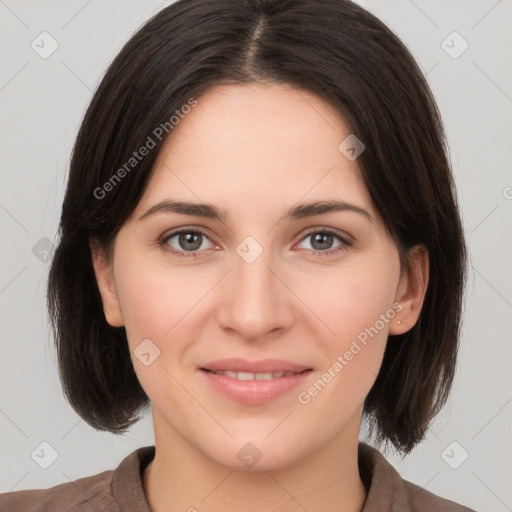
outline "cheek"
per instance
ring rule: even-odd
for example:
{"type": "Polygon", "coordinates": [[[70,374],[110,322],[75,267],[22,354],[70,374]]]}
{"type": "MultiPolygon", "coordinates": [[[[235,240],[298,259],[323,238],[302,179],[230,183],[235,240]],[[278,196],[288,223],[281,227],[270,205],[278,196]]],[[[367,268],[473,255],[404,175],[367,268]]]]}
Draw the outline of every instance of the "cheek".
{"type": "Polygon", "coordinates": [[[116,261],[117,289],[132,361],[135,372],[140,383],[152,402],[158,404],[161,399],[175,406],[172,390],[174,389],[172,376],[175,372],[173,365],[179,365],[185,348],[183,344],[177,334],[183,323],[182,317],[186,313],[181,283],[171,271],[167,273],[155,265],[148,265],[144,258],[128,252],[116,261]]]}
{"type": "Polygon", "coordinates": [[[202,299],[218,280],[218,275],[206,272],[192,266],[188,267],[167,266],[161,262],[150,264],[151,259],[143,251],[134,249],[130,250],[120,251],[115,263],[117,290],[131,354],[135,369],[143,387],[146,383],[151,386],[157,376],[153,369],[162,365],[173,372],[183,364],[184,355],[195,338],[190,333],[204,323],[203,318],[199,318],[207,301],[202,299]],[[155,353],[159,353],[156,366],[144,366],[136,357],[143,342],[151,349],[152,345],[147,343],[147,338],[156,346],[155,353]]]}
{"type": "MultiPolygon", "coordinates": [[[[322,294],[310,292],[305,300],[313,311],[318,311],[322,320],[316,336],[325,355],[325,364],[319,373],[299,399],[300,404],[315,403],[314,407],[324,408],[327,415],[331,415],[330,408],[334,405],[333,413],[341,422],[343,416],[338,416],[339,410],[352,411],[361,404],[372,386],[380,369],[388,335],[389,327],[399,308],[395,302],[395,296],[400,270],[398,255],[392,252],[381,258],[372,258],[371,264],[345,267],[335,274],[331,272],[327,281],[329,285],[322,294]],[[321,329],[323,336],[319,335],[321,329]]],[[[303,287],[302,291],[305,295],[307,288],[303,287]]]]}
{"type": "Polygon", "coordinates": [[[127,335],[131,355],[136,372],[140,374],[141,368],[145,368],[136,357],[138,353],[138,347],[142,347],[141,343],[146,343],[152,353],[156,354],[163,349],[163,340],[170,336],[165,336],[172,328],[180,309],[181,293],[180,287],[157,266],[149,263],[144,251],[137,247],[133,247],[128,237],[123,238],[120,233],[117,241],[114,265],[116,282],[116,288],[127,335]],[[151,343],[144,341],[149,339],[151,343]]]}
{"type": "Polygon", "coordinates": [[[338,350],[342,349],[361,333],[377,325],[378,330],[382,332],[382,337],[386,338],[389,326],[389,317],[394,316],[393,306],[399,277],[400,267],[397,253],[383,253],[380,257],[362,258],[352,264],[341,265],[334,273],[331,269],[324,269],[307,280],[297,279],[294,285],[294,289],[308,307],[322,322],[317,322],[325,333],[323,337],[330,348],[338,350]],[[318,283],[327,283],[320,289],[318,283]],[[381,315],[385,316],[383,325],[381,315]]]}
{"type": "Polygon", "coordinates": [[[165,265],[165,257],[155,252],[155,248],[145,248],[132,241],[129,235],[119,233],[114,264],[117,290],[120,304],[127,331],[135,342],[137,337],[163,339],[178,321],[191,309],[203,292],[202,280],[197,277],[200,273],[192,267],[165,265]]]}
{"type": "Polygon", "coordinates": [[[159,338],[171,327],[172,317],[168,314],[173,308],[173,294],[165,291],[162,281],[162,275],[159,280],[155,272],[143,266],[131,265],[129,271],[124,274],[123,281],[118,287],[121,308],[127,332],[133,343],[139,338],[159,338]]]}

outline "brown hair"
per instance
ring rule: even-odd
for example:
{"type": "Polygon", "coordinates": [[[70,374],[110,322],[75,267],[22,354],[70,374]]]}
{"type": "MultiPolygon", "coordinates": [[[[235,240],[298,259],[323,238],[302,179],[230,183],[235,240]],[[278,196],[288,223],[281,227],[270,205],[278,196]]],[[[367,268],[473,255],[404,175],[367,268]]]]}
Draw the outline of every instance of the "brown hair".
{"type": "Polygon", "coordinates": [[[130,172],[103,197],[97,192],[161,124],[165,124],[191,97],[198,98],[210,87],[224,83],[274,82],[292,85],[318,95],[334,106],[367,149],[357,158],[367,189],[399,251],[404,269],[408,267],[407,250],[421,243],[429,250],[430,282],[418,323],[407,333],[389,338],[380,372],[364,403],[364,413],[376,443],[389,442],[406,454],[424,437],[430,422],[445,403],[452,384],[456,364],[466,270],[466,250],[440,115],[432,94],[416,62],[398,37],[373,15],[349,0],[179,0],[159,12],[135,33],[112,62],[97,89],[86,112],[74,146],[60,223],[60,240],[53,257],[48,282],[48,304],[58,355],[61,381],[69,403],[85,421],[98,430],[124,433],[150,403],[134,372],[124,328],[113,328],[106,322],[92,264],[90,242],[95,239],[108,248],[142,196],[150,178],[158,152],[166,137],[130,172]]]}

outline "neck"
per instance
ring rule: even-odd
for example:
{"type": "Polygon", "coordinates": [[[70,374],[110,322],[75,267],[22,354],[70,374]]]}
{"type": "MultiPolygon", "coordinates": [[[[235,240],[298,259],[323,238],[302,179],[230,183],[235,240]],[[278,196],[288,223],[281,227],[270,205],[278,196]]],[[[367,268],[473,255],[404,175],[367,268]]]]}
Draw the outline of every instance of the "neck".
{"type": "Polygon", "coordinates": [[[163,437],[155,427],[155,457],[143,474],[143,483],[147,499],[152,512],[172,512],[176,511],[207,512],[253,511],[284,512],[302,510],[320,510],[328,512],[361,512],[366,496],[366,490],[360,478],[358,464],[358,440],[359,428],[351,430],[350,437],[343,431],[327,445],[288,466],[268,471],[242,471],[221,465],[190,444],[173,429],[166,430],[163,437]]]}

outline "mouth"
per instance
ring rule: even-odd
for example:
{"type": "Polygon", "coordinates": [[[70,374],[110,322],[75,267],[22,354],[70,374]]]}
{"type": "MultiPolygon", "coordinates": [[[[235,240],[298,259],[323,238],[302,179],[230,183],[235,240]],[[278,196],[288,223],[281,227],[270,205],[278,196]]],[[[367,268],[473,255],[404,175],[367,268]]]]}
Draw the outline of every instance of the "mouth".
{"type": "Polygon", "coordinates": [[[212,389],[232,401],[249,405],[259,405],[267,403],[277,398],[285,395],[300,385],[304,386],[307,379],[314,370],[309,367],[281,360],[269,359],[252,362],[244,359],[225,359],[212,362],[198,368],[200,374],[204,376],[205,383],[212,389]]]}
{"type": "Polygon", "coordinates": [[[285,377],[289,377],[302,374],[307,372],[311,372],[313,369],[306,369],[298,372],[290,371],[264,372],[258,373],[252,372],[228,370],[222,371],[216,371],[205,368],[200,368],[200,370],[218,375],[225,375],[230,378],[242,381],[261,380],[267,380],[279,379],[285,377]]]}

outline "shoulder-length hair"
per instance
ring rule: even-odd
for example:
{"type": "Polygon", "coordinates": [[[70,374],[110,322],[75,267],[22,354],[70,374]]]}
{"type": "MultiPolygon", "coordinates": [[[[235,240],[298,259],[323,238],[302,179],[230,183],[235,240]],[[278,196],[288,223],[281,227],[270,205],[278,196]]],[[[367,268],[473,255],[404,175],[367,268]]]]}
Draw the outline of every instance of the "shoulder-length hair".
{"type": "Polygon", "coordinates": [[[376,443],[391,442],[395,448],[407,454],[424,437],[430,422],[445,403],[455,374],[466,272],[466,249],[441,118],[430,88],[412,56],[396,35],[368,11],[347,0],[180,0],[161,10],[131,37],[110,65],[98,87],[85,114],[74,145],[59,229],[60,239],[53,256],[48,281],[48,306],[57,350],[60,376],[65,395],[76,412],[95,429],[124,434],[150,403],[137,378],[130,357],[125,329],[112,327],[106,322],[92,264],[90,242],[96,240],[108,250],[118,231],[136,207],[153,172],[156,156],[170,130],[171,119],[189,102],[213,86],[228,83],[265,82],[287,84],[313,93],[332,104],[366,148],[357,160],[368,191],[398,249],[403,269],[409,269],[408,249],[424,243],[429,253],[430,277],[422,311],[416,325],[403,335],[389,336],[380,372],[364,403],[364,414],[376,443]],[[155,147],[131,169],[125,166],[151,135],[155,147]]]}

